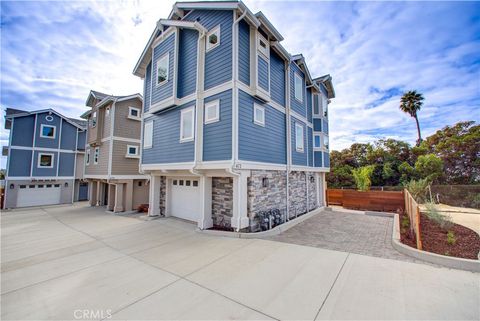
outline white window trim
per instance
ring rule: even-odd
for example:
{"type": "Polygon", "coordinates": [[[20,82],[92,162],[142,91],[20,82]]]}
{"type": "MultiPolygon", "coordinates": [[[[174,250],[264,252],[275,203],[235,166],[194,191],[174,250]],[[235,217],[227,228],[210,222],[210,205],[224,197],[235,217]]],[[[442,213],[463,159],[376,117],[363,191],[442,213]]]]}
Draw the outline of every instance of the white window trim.
{"type": "Polygon", "coordinates": [[[95,147],[94,152],[93,162],[94,164],[98,164],[99,156],[99,147],[95,147]]]}
{"type": "Polygon", "coordinates": [[[186,142],[193,141],[195,136],[195,110],[193,106],[191,107],[190,107],[181,111],[180,128],[180,141],[181,143],[186,142]],[[189,137],[183,137],[183,123],[184,115],[188,113],[192,113],[192,135],[189,137]]]}
{"type": "Polygon", "coordinates": [[[295,123],[295,143],[296,151],[299,152],[304,152],[304,141],[305,139],[304,126],[298,123],[295,123]],[[301,130],[302,136],[302,146],[298,146],[297,136],[297,132],[300,130],[301,130]]]}
{"type": "Polygon", "coordinates": [[[254,103],[253,114],[253,120],[254,124],[265,127],[265,107],[254,103]],[[263,116],[263,121],[256,119],[256,111],[259,110],[262,112],[263,116]]]}
{"type": "Polygon", "coordinates": [[[296,72],[294,72],[294,95],[295,99],[301,103],[303,103],[303,78],[296,72]],[[296,79],[300,79],[301,83],[300,96],[301,94],[300,100],[297,96],[296,85],[296,79]]]}
{"type": "Polygon", "coordinates": [[[169,55],[170,57],[169,52],[168,52],[164,54],[156,61],[155,68],[156,73],[155,82],[157,87],[162,85],[168,82],[169,80],[169,55]],[[167,67],[166,78],[164,81],[160,82],[158,82],[158,66],[161,60],[165,59],[165,57],[167,62],[166,65],[167,67]]]}
{"type": "Polygon", "coordinates": [[[90,163],[90,148],[87,148],[86,150],[85,157],[85,161],[87,167],[90,163]]]}
{"type": "Polygon", "coordinates": [[[126,156],[124,157],[129,158],[139,158],[139,146],[137,145],[127,145],[127,149],[126,156]],[[129,148],[135,148],[135,154],[131,154],[129,150],[131,149],[129,148]]]}
{"type": "Polygon", "coordinates": [[[92,128],[95,128],[97,124],[97,113],[95,110],[92,114],[92,128]]]}
{"type": "Polygon", "coordinates": [[[321,99],[322,99],[320,94],[313,94],[312,114],[312,115],[316,117],[321,117],[322,115],[322,103],[321,99]],[[315,113],[315,100],[317,101],[318,109],[318,113],[315,113]]]}
{"type": "Polygon", "coordinates": [[[43,152],[38,154],[37,164],[37,168],[53,168],[54,166],[54,154],[52,153],[43,153],[43,152]],[[51,156],[51,165],[49,166],[41,166],[41,157],[43,156],[51,156]]]}
{"type": "Polygon", "coordinates": [[[205,118],[204,123],[207,124],[218,122],[220,119],[220,110],[219,105],[220,107],[220,102],[219,100],[215,100],[207,103],[205,103],[205,109],[204,107],[205,113],[205,118]],[[210,109],[213,108],[215,109],[215,117],[210,119],[206,118],[208,117],[208,109],[210,109]]]}
{"type": "Polygon", "coordinates": [[[55,139],[56,137],[56,126],[53,125],[41,124],[40,133],[40,137],[42,138],[55,139]],[[44,127],[49,127],[53,128],[53,137],[43,135],[43,128],[46,128],[44,127]]]}
{"type": "Polygon", "coordinates": [[[268,60],[270,59],[270,45],[268,39],[266,38],[257,31],[257,48],[258,52],[268,60]],[[266,46],[265,50],[260,44],[260,40],[261,41],[265,42],[266,46]]]}
{"type": "Polygon", "coordinates": [[[322,150],[322,143],[323,145],[322,140],[323,142],[322,134],[320,133],[314,133],[313,136],[313,140],[312,145],[313,143],[313,148],[315,151],[319,151],[322,150]],[[318,147],[315,146],[315,137],[317,137],[317,135],[320,139],[320,146],[318,147]]]}
{"type": "Polygon", "coordinates": [[[153,121],[146,121],[144,127],[144,140],[143,142],[144,144],[143,148],[145,149],[149,149],[153,147],[153,121]],[[150,141],[148,145],[145,142],[147,132],[148,134],[147,129],[148,127],[150,127],[150,141]]]}
{"type": "Polygon", "coordinates": [[[208,52],[214,49],[220,45],[221,37],[220,39],[221,34],[220,25],[218,25],[208,32],[206,36],[206,52],[208,52]],[[217,33],[217,43],[213,45],[210,44],[208,40],[211,35],[215,33],[217,33]]]}
{"type": "Polygon", "coordinates": [[[135,107],[129,106],[129,110],[127,118],[138,121],[141,121],[140,110],[140,109],[135,107]],[[134,116],[131,114],[132,110],[136,110],[138,115],[139,116],[134,116]]]}

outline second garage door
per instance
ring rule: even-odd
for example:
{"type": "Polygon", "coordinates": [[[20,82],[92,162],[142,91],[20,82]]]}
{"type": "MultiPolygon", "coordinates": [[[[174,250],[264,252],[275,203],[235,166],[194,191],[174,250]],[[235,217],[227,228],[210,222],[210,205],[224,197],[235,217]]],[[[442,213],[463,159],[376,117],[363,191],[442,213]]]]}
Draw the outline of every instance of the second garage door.
{"type": "Polygon", "coordinates": [[[171,188],[171,198],[170,196],[171,203],[170,207],[171,215],[173,216],[192,221],[197,222],[199,217],[201,202],[201,197],[199,187],[199,181],[194,179],[184,178],[175,178],[170,180],[171,188]]]}
{"type": "Polygon", "coordinates": [[[60,204],[61,193],[61,189],[60,184],[39,184],[37,185],[31,184],[29,185],[21,185],[18,191],[17,202],[17,207],[39,206],[46,205],[60,204]]]}

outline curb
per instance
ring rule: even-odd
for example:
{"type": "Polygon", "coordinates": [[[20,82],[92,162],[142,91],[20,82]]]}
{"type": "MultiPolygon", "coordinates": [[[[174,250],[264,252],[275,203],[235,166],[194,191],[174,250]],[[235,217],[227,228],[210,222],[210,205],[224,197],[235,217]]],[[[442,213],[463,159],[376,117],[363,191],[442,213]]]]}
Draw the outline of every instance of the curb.
{"type": "Polygon", "coordinates": [[[279,225],[272,229],[267,231],[246,233],[244,232],[234,232],[211,230],[204,230],[196,229],[196,232],[209,235],[248,239],[259,238],[265,237],[274,236],[286,231],[291,228],[304,221],[316,215],[325,210],[325,207],[321,207],[298,217],[290,220],[283,224],[279,225]]]}
{"type": "Polygon", "coordinates": [[[400,238],[399,219],[399,215],[395,213],[392,235],[392,245],[398,252],[427,262],[432,263],[446,267],[450,268],[463,270],[473,272],[480,272],[480,261],[475,260],[451,257],[445,256],[416,249],[401,243],[400,238]]]}

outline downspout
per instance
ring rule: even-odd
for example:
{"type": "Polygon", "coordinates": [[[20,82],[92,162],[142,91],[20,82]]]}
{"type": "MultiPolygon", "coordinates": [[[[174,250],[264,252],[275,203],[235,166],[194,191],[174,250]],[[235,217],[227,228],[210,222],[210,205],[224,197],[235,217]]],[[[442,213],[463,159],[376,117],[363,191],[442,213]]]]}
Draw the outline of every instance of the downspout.
{"type": "Polygon", "coordinates": [[[286,221],[289,221],[290,215],[290,204],[289,177],[291,170],[291,128],[290,105],[290,65],[288,61],[286,64],[286,84],[285,88],[286,100],[286,119],[287,117],[286,128],[287,131],[286,136],[287,157],[286,186],[286,204],[287,202],[286,211],[286,221]]]}

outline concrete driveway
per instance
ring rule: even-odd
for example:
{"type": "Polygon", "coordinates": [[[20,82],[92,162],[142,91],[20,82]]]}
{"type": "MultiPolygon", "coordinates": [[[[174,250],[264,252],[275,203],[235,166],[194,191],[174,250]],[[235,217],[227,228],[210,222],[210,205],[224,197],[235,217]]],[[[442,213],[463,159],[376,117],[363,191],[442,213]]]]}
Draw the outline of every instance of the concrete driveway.
{"type": "Polygon", "coordinates": [[[480,288],[478,274],[395,260],[367,256],[266,240],[252,240],[216,237],[195,233],[193,225],[174,219],[143,221],[136,217],[113,216],[98,209],[78,205],[70,207],[56,207],[1,213],[1,320],[51,319],[62,320],[87,319],[172,319],[220,320],[229,319],[299,319],[304,320],[327,319],[479,319],[480,288]]]}

